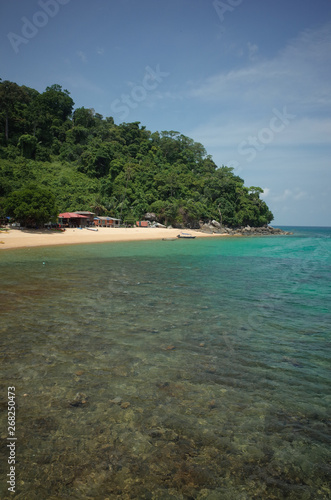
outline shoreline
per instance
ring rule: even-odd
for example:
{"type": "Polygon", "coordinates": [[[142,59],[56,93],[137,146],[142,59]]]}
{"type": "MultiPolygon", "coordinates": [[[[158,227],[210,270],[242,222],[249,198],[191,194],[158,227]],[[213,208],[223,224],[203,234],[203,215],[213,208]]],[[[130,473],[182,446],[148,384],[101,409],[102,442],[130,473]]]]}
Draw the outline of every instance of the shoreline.
{"type": "MultiPolygon", "coordinates": [[[[19,249],[35,247],[41,247],[95,243],[127,242],[157,240],[161,240],[164,238],[177,238],[177,236],[182,230],[178,229],[148,228],[99,228],[98,231],[90,231],[86,229],[72,228],[67,229],[63,232],[59,232],[47,230],[35,230],[10,228],[8,231],[0,231],[0,251],[4,250],[19,249]]],[[[209,234],[194,230],[189,230],[190,233],[197,238],[228,236],[227,234],[209,234]]]]}

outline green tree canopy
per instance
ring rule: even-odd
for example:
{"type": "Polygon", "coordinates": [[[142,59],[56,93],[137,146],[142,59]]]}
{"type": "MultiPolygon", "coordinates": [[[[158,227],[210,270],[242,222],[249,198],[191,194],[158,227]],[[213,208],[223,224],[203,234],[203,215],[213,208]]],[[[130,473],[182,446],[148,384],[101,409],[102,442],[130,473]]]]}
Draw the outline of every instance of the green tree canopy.
{"type": "Polygon", "coordinates": [[[26,158],[34,158],[37,146],[37,138],[28,134],[25,134],[20,137],[18,142],[18,146],[21,150],[21,154],[26,158]]]}
{"type": "Polygon", "coordinates": [[[8,197],[5,203],[5,209],[6,215],[13,217],[15,221],[26,227],[42,225],[57,218],[58,212],[55,196],[49,189],[31,184],[29,186],[12,192],[8,197]]]}
{"type": "Polygon", "coordinates": [[[34,182],[36,188],[47,186],[56,199],[60,211],[89,210],[93,207],[98,214],[115,216],[123,220],[144,218],[145,212],[156,212],[159,221],[174,225],[183,224],[197,228],[200,222],[216,219],[228,226],[258,226],[268,224],[274,217],[265,202],[261,199],[262,189],[256,186],[246,187],[243,179],[227,166],[218,167],[201,144],[175,130],[156,132],[151,132],[138,122],[115,124],[112,117],[104,117],[91,109],[80,107],[74,110],[74,103],[68,91],[55,83],[41,93],[36,90],[7,81],[0,81],[0,194],[3,204],[8,200],[10,213],[28,222],[39,218],[31,213],[31,205],[23,195],[28,182],[34,182]],[[21,209],[24,203],[12,202],[18,190],[24,200],[27,216],[21,209]]]}

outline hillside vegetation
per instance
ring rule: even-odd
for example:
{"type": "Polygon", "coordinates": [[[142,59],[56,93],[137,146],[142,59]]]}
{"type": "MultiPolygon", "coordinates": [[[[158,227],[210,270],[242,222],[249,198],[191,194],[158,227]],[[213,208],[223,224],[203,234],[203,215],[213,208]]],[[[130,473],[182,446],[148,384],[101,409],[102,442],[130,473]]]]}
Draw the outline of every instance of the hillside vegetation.
{"type": "Polygon", "coordinates": [[[88,210],[100,215],[110,215],[129,223],[142,218],[147,211],[155,213],[159,222],[176,226],[198,227],[199,221],[218,220],[229,226],[261,226],[269,223],[274,217],[265,202],[260,199],[261,187],[244,187],[244,180],[234,174],[233,169],[224,166],[218,167],[202,145],[176,131],[149,132],[140,122],[115,124],[113,118],[100,115],[92,109],[76,108],[69,92],[58,85],[53,85],[41,93],[31,88],[4,80],[0,85],[0,216],[11,216],[28,224],[34,221],[42,222],[62,211],[88,210]]]}

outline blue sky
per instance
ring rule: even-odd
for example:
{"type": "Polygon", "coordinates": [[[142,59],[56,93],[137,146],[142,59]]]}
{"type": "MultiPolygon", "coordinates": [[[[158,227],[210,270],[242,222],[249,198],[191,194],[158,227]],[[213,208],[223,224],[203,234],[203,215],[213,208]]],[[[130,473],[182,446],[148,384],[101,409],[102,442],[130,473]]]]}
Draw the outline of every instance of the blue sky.
{"type": "Polygon", "coordinates": [[[139,121],[151,131],[176,130],[202,143],[218,165],[229,165],[245,180],[246,186],[259,186],[265,189],[264,198],[275,215],[274,225],[331,225],[331,1],[326,0],[169,0],[14,0],[0,4],[0,77],[44,91],[47,86],[57,83],[69,91],[77,107],[93,108],[104,116],[114,116],[115,123],[139,121]]]}

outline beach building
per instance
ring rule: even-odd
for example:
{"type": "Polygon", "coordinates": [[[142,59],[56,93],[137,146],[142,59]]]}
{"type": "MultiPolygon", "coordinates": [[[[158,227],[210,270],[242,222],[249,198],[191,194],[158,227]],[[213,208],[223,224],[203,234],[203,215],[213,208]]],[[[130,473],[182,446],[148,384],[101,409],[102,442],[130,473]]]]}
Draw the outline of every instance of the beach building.
{"type": "Polygon", "coordinates": [[[76,212],[64,212],[66,213],[61,213],[58,215],[58,219],[59,223],[62,227],[85,227],[88,225],[89,219],[86,215],[82,215],[76,212]]]}
{"type": "Polygon", "coordinates": [[[148,221],[136,221],[137,228],[138,227],[149,227],[148,221]]]}
{"type": "Polygon", "coordinates": [[[94,225],[97,227],[119,227],[120,225],[121,219],[117,219],[112,217],[101,216],[99,217],[95,217],[94,220],[94,225]]]}
{"type": "Polygon", "coordinates": [[[76,214],[86,216],[88,219],[88,223],[91,225],[93,225],[95,215],[96,214],[88,211],[75,211],[76,214]]]}

